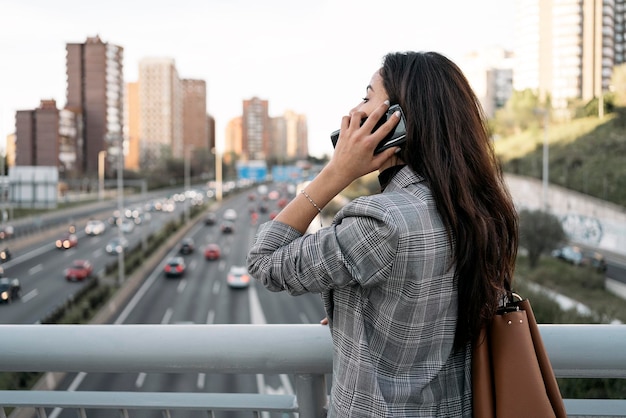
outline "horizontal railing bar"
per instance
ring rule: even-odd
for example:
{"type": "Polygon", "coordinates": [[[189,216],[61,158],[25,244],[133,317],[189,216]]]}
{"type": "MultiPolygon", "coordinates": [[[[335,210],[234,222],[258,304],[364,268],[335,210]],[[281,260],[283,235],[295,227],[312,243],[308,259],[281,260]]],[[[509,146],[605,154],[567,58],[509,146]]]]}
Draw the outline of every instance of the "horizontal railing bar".
{"type": "Polygon", "coordinates": [[[626,400],[604,399],[564,399],[564,403],[566,408],[568,418],[579,417],[622,417],[626,416],[626,400]]]}
{"type": "MultiPolygon", "coordinates": [[[[324,374],[332,372],[332,344],[328,328],[320,325],[0,325],[0,335],[4,336],[0,349],[0,371],[121,372],[189,372],[245,374],[250,373],[303,373],[324,374]]],[[[626,378],[626,325],[539,325],[541,334],[557,377],[601,377],[626,378]]]]}
{"type": "Polygon", "coordinates": [[[194,393],[154,392],[74,391],[0,391],[0,405],[4,407],[30,407],[106,409],[157,409],[198,410],[209,410],[222,411],[226,410],[249,411],[287,412],[298,412],[298,407],[295,395],[271,395],[247,393],[194,393]]]}
{"type": "MultiPolygon", "coordinates": [[[[73,392],[51,391],[0,391],[0,407],[27,407],[104,409],[155,410],[161,409],[176,410],[192,410],[223,411],[230,410],[243,411],[298,412],[295,396],[291,395],[277,395],[210,393],[165,393],[143,392],[95,392],[81,391],[73,392]]],[[[602,399],[564,399],[565,406],[569,417],[586,417],[591,416],[624,417],[626,409],[626,400],[602,399]]]]}
{"type": "Polygon", "coordinates": [[[147,372],[176,373],[191,372],[244,374],[248,373],[307,374],[332,373],[332,345],[328,327],[320,325],[186,325],[0,325],[0,333],[3,337],[0,346],[0,371],[67,372],[147,372]]]}
{"type": "Polygon", "coordinates": [[[611,325],[600,324],[586,325],[559,325],[539,325],[542,338],[556,376],[564,378],[626,378],[626,325],[619,324],[611,325]]]}

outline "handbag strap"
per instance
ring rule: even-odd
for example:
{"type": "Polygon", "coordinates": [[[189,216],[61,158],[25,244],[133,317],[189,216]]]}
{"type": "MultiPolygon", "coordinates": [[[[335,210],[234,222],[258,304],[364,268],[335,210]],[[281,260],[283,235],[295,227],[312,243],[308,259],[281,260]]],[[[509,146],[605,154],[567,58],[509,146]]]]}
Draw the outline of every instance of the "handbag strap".
{"type": "Polygon", "coordinates": [[[502,296],[501,303],[497,310],[497,314],[501,314],[513,312],[520,310],[519,304],[524,300],[520,295],[512,291],[510,291],[503,295],[502,296]]]}

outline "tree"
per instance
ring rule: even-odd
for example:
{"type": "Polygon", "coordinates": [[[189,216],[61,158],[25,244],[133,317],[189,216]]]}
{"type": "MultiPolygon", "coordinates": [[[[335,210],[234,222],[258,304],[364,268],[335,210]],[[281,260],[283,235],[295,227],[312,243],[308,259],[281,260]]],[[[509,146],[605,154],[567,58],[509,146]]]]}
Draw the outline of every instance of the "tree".
{"type": "Polygon", "coordinates": [[[521,91],[514,91],[504,107],[496,112],[495,119],[492,123],[492,128],[494,133],[506,136],[524,131],[530,129],[539,129],[541,121],[537,114],[537,109],[546,107],[540,103],[538,95],[530,89],[526,89],[521,91]]]}
{"type": "Polygon", "coordinates": [[[554,249],[565,241],[566,236],[560,221],[557,217],[547,212],[540,210],[530,210],[524,209],[519,214],[519,224],[520,246],[527,250],[530,268],[535,268],[542,254],[554,249]]]}

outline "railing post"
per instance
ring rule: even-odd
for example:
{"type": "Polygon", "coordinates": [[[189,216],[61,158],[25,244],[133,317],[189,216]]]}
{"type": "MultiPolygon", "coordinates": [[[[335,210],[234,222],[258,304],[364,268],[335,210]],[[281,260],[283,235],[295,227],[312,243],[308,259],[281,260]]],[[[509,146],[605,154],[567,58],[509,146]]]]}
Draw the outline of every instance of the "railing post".
{"type": "Polygon", "coordinates": [[[298,405],[299,415],[300,418],[322,418],[326,416],[327,410],[327,390],[325,374],[295,374],[295,388],[298,405]]]}

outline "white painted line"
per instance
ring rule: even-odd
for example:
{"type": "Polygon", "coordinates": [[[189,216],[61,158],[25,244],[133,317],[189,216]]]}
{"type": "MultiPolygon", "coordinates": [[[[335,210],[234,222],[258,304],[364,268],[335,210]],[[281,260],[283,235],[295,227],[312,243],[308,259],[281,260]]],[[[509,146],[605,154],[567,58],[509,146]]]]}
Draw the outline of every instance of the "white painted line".
{"type": "Polygon", "coordinates": [[[21,299],[22,303],[25,303],[34,298],[37,296],[38,296],[38,290],[36,289],[34,289],[32,290],[23,296],[22,297],[21,299]]]}
{"type": "Polygon", "coordinates": [[[182,279],[179,283],[177,287],[177,293],[179,293],[179,294],[183,292],[187,284],[187,280],[186,279],[182,279]]]}
{"type": "Polygon", "coordinates": [[[165,313],[161,321],[161,324],[168,324],[173,314],[173,310],[172,308],[168,308],[165,313]]]}
{"type": "Polygon", "coordinates": [[[208,313],[206,323],[208,324],[212,324],[214,322],[215,312],[212,310],[211,309],[208,313]]]}
{"type": "Polygon", "coordinates": [[[147,374],[142,372],[141,374],[140,372],[136,380],[135,385],[137,388],[141,388],[145,381],[146,375],[147,374]]]}
{"type": "Polygon", "coordinates": [[[220,282],[216,280],[214,283],[213,288],[212,290],[213,294],[217,295],[218,294],[220,290],[221,284],[220,282]]]}
{"type": "Polygon", "coordinates": [[[205,373],[200,373],[198,374],[197,383],[197,388],[200,389],[204,389],[206,378],[206,377],[205,373]]]}
{"type": "Polygon", "coordinates": [[[28,270],[30,276],[31,275],[35,274],[43,270],[43,265],[41,264],[39,264],[33,267],[28,270]]]}

